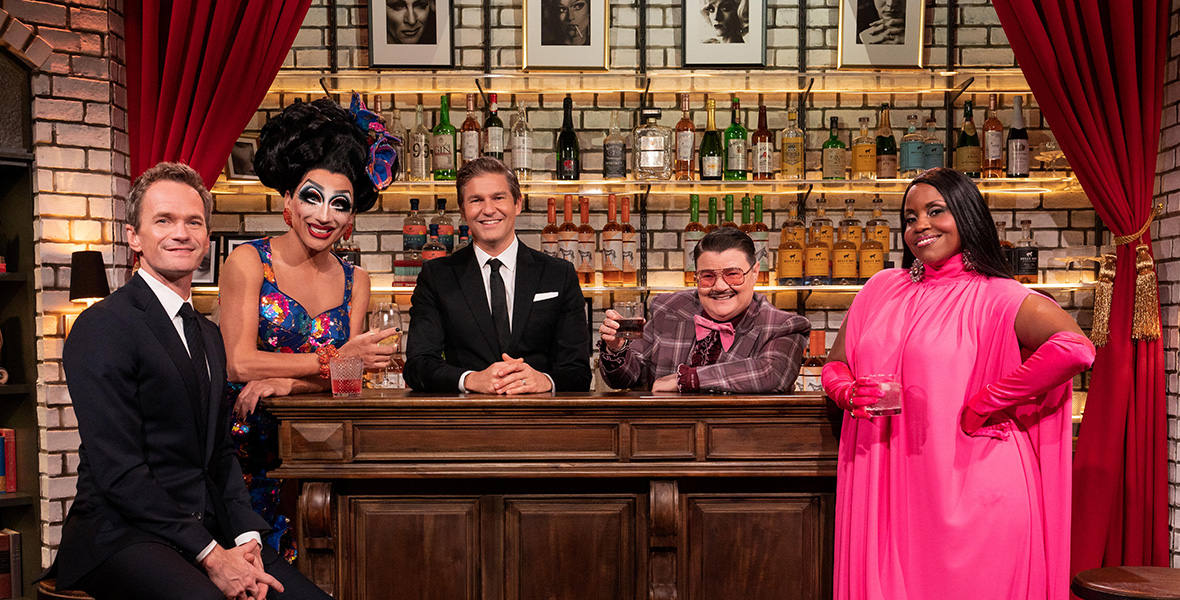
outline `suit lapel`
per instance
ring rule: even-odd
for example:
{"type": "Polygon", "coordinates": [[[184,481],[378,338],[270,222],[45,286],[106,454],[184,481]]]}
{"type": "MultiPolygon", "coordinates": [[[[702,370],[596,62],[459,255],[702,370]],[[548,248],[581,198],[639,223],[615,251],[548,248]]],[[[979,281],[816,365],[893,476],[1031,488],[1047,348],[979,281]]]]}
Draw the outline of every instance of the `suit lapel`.
{"type": "Polygon", "coordinates": [[[208,465],[211,459],[216,437],[219,432],[220,422],[220,411],[225,408],[222,401],[224,396],[226,387],[224,378],[221,374],[225,372],[225,360],[224,349],[222,345],[209,342],[219,338],[219,333],[216,326],[202,317],[199,321],[203,331],[203,338],[205,342],[205,350],[210,372],[210,396],[208,404],[208,413],[206,417],[206,440],[204,460],[204,464],[208,465]]]}
{"type": "Polygon", "coordinates": [[[474,251],[470,245],[467,250],[468,256],[455,269],[455,275],[460,289],[475,321],[474,326],[481,334],[491,355],[497,360],[500,358],[496,350],[500,345],[494,334],[494,326],[490,310],[490,302],[485,289],[481,270],[476,260],[474,251]]]}
{"type": "Polygon", "coordinates": [[[534,302],[533,302],[544,267],[538,262],[532,250],[520,243],[518,251],[517,264],[515,276],[515,282],[512,331],[510,347],[517,347],[525,330],[534,302]]]}

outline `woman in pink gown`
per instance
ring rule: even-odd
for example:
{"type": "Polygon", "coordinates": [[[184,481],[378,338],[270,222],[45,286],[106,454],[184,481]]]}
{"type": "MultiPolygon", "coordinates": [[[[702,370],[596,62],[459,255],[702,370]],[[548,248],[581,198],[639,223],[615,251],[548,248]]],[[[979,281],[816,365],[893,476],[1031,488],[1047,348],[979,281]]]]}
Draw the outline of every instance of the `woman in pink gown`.
{"type": "Polygon", "coordinates": [[[1072,377],[1090,366],[1095,351],[1071,317],[1050,300],[1013,280],[983,199],[970,179],[950,169],[933,169],[916,178],[906,190],[903,211],[905,262],[915,268],[886,270],[873,277],[854,299],[824,369],[824,391],[853,417],[844,419],[840,442],[837,487],[834,590],[837,600],[1024,599],[1068,599],[1072,377]],[[894,373],[903,385],[903,410],[898,416],[869,418],[864,407],[877,401],[881,390],[864,376],[894,373]]]}

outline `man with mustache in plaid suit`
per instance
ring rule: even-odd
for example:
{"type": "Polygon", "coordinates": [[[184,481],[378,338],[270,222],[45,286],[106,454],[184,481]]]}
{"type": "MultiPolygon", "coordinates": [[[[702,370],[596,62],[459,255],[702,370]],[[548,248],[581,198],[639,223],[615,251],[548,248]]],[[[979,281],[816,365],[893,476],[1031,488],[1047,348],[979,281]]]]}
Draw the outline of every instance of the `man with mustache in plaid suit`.
{"type": "Polygon", "coordinates": [[[799,370],[810,323],[806,318],[777,309],[763,295],[753,293],[759,267],[753,242],[746,233],[726,226],[704,236],[695,249],[698,288],[654,297],[642,339],[630,341],[618,338],[619,313],[608,309],[600,329],[600,369],[604,380],[613,388],[649,388],[654,392],[762,393],[790,391],[799,370]]]}

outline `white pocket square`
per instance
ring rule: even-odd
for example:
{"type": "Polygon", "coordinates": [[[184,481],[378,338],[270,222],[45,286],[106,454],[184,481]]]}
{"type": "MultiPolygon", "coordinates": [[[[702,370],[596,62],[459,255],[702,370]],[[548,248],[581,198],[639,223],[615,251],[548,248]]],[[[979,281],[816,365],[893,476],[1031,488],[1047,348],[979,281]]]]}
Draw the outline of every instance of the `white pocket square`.
{"type": "Polygon", "coordinates": [[[534,302],[538,302],[558,297],[558,292],[554,291],[555,292],[549,292],[539,293],[534,296],[534,302]]]}

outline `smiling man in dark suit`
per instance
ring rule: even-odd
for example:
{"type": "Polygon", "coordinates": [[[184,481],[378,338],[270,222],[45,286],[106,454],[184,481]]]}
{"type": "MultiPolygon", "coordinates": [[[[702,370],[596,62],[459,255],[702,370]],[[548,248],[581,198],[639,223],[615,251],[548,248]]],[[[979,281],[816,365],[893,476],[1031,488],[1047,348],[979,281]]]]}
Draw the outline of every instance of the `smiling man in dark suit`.
{"type": "Polygon", "coordinates": [[[410,387],[417,391],[498,394],[587,391],[592,377],[589,365],[589,339],[584,301],[574,267],[566,261],[550,257],[521,244],[515,233],[515,220],[524,206],[516,176],[500,161],[485,156],[463,165],[457,176],[459,206],[469,226],[473,244],[446,257],[425,262],[412,297],[411,318],[404,376],[410,387]]]}
{"type": "Polygon", "coordinates": [[[268,548],[262,548],[260,535],[269,525],[252,510],[230,439],[230,414],[225,399],[225,352],[217,326],[195,312],[190,303],[192,274],[208,250],[212,199],[195,170],[178,163],[160,163],[137,178],[127,201],[127,245],[140,256],[140,269],[123,288],[81,313],[64,345],[63,362],[81,440],[76,497],[64,523],[60,547],[50,574],[56,574],[59,589],[82,589],[98,600],[264,598],[330,598],[268,548]]]}

